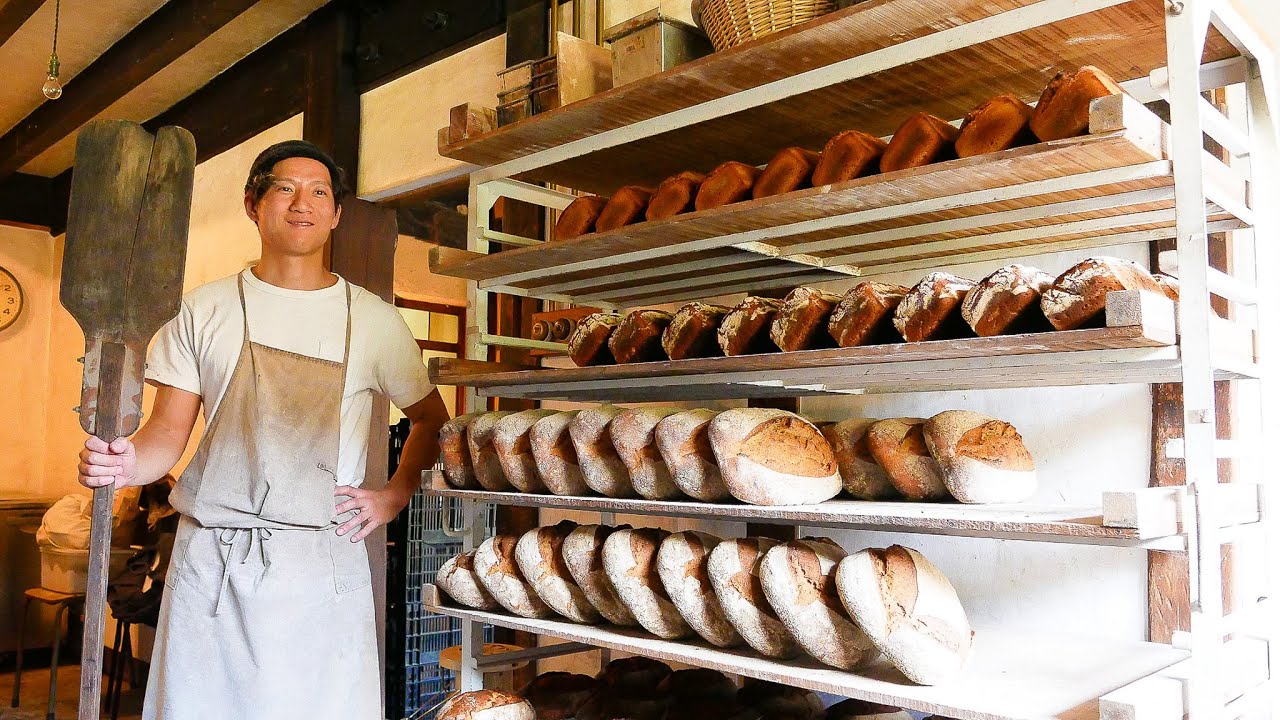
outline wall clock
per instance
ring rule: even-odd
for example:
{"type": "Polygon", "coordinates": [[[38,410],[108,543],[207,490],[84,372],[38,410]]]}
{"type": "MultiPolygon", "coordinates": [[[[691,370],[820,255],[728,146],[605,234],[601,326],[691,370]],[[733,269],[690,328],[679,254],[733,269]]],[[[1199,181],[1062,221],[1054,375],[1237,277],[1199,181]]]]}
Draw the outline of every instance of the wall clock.
{"type": "Polygon", "coordinates": [[[14,275],[5,268],[0,267],[0,331],[4,331],[14,323],[22,313],[24,306],[24,297],[22,289],[14,275]]]}

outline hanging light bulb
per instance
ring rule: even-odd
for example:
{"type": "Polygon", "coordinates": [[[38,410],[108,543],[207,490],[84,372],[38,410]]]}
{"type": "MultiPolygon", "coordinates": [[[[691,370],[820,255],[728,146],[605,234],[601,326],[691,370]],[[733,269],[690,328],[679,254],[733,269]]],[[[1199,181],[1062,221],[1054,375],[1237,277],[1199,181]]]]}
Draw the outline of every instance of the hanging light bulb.
{"type": "Polygon", "coordinates": [[[63,93],[63,87],[59,79],[60,64],[56,53],[60,14],[60,0],[56,0],[55,9],[55,17],[52,49],[48,64],[47,78],[42,87],[42,92],[45,97],[51,100],[55,100],[61,97],[63,93]]]}

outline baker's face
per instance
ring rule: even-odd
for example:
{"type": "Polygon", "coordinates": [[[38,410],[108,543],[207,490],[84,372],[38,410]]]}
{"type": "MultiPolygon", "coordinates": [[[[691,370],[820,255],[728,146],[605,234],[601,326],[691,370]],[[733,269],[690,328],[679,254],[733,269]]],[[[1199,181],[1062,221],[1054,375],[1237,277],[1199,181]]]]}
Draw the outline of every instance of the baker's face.
{"type": "Polygon", "coordinates": [[[322,250],[332,230],[338,225],[341,209],[336,203],[329,171],[323,163],[309,158],[288,158],[278,163],[272,168],[270,184],[261,198],[255,203],[251,194],[245,197],[246,213],[258,226],[264,250],[292,256],[305,256],[315,254],[322,250]]]}

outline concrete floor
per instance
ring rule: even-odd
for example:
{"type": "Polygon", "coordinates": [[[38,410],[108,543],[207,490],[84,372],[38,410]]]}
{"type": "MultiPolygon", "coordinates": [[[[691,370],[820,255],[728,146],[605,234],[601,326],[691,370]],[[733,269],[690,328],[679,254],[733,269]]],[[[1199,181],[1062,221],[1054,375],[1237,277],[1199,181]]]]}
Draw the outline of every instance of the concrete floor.
{"type": "MultiPolygon", "coordinates": [[[[20,708],[10,708],[15,677],[13,673],[0,674],[0,720],[46,720],[49,680],[49,670],[44,668],[23,671],[20,708]]],[[[55,711],[55,720],[73,720],[77,717],[80,667],[76,665],[59,667],[55,711]]],[[[143,690],[131,688],[126,679],[120,703],[119,720],[140,720],[143,700],[143,690]]],[[[110,717],[109,713],[102,712],[103,720],[110,717]]],[[[104,676],[103,686],[105,693],[106,680],[104,676]]]]}

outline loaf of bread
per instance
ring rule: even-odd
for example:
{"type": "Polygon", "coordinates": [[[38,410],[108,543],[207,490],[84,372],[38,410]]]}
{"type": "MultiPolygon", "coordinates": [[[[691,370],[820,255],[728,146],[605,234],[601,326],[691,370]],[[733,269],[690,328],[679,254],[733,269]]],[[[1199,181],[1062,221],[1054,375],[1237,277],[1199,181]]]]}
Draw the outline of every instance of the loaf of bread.
{"type": "Polygon", "coordinates": [[[435,715],[440,720],[536,720],[536,715],[532,706],[525,699],[513,694],[496,690],[480,690],[457,694],[448,698],[435,715]]]}
{"type": "Polygon", "coordinates": [[[474,563],[474,551],[460,554],[445,561],[435,575],[434,584],[449,597],[463,606],[481,610],[495,610],[500,606],[480,581],[476,573],[474,563]]]}
{"type": "Polygon", "coordinates": [[[660,683],[656,690],[657,694],[671,697],[674,705],[689,701],[710,700],[731,703],[736,701],[738,687],[728,676],[717,670],[706,668],[692,668],[674,671],[660,683]]]}
{"type": "Polygon", "coordinates": [[[691,171],[685,171],[665,179],[660,183],[650,201],[644,217],[650,221],[665,219],[683,213],[693,211],[696,198],[700,187],[705,178],[703,174],[691,171]]]}
{"type": "Polygon", "coordinates": [[[694,631],[709,643],[717,647],[736,647],[743,641],[725,615],[713,590],[707,563],[707,556],[722,540],[710,534],[693,531],[672,533],[663,540],[657,555],[657,572],[665,590],[682,617],[694,631]]]}
{"type": "Polygon", "coordinates": [[[584,623],[600,622],[601,616],[574,581],[563,556],[563,545],[565,540],[578,526],[573,521],[563,520],[555,525],[535,528],[523,534],[517,544],[515,553],[518,567],[526,581],[532,586],[538,597],[557,613],[575,622],[584,623]]]}
{"type": "Polygon", "coordinates": [[[929,419],[923,426],[924,439],[930,453],[938,463],[947,489],[954,498],[963,503],[1004,503],[1025,501],[1035,494],[1037,486],[1035,462],[1016,429],[1008,423],[979,413],[961,410],[953,410],[940,413],[929,419]]]}
{"type": "Polygon", "coordinates": [[[730,161],[721,164],[712,170],[702,182],[695,200],[695,209],[701,211],[735,203],[750,197],[753,186],[760,173],[758,168],[736,161],[730,161]]]}
{"type": "Polygon", "coordinates": [[[828,141],[814,170],[811,180],[814,187],[843,182],[878,172],[880,160],[888,144],[879,138],[857,130],[850,130],[839,133],[828,141]]]}
{"type": "Polygon", "coordinates": [[[585,317],[578,323],[568,339],[570,357],[577,366],[581,367],[611,363],[613,359],[608,343],[611,336],[623,320],[621,315],[614,313],[595,313],[585,317]]]}
{"type": "Polygon", "coordinates": [[[836,573],[837,588],[846,609],[886,657],[912,682],[927,685],[941,684],[955,678],[963,668],[972,646],[972,630],[954,588],[945,576],[916,550],[895,545],[887,549],[867,549],[851,554],[840,563],[836,573]]]}
{"type": "Polygon", "coordinates": [[[665,311],[649,309],[640,309],[628,313],[609,338],[608,345],[615,361],[620,364],[661,360],[666,359],[662,346],[662,336],[672,319],[672,315],[665,311]]]}
{"type": "MultiPolygon", "coordinates": [[[[603,545],[613,528],[601,525],[583,525],[578,527],[565,538],[562,545],[562,556],[573,580],[594,608],[609,622],[615,625],[628,627],[637,625],[637,621],[617,595],[605,572],[602,551],[603,545]]],[[[629,526],[618,527],[623,530],[629,526]]]]}
{"type": "Polygon", "coordinates": [[[618,596],[644,629],[661,638],[670,640],[688,637],[692,631],[666,593],[657,572],[657,551],[668,533],[658,528],[618,529],[604,541],[603,554],[605,571],[618,596]]]}
{"type": "Polygon", "coordinates": [[[494,424],[492,434],[492,443],[507,481],[520,492],[531,493],[543,492],[546,488],[540,477],[532,451],[530,437],[530,430],[537,421],[558,413],[554,410],[542,409],[531,409],[512,413],[500,419],[494,424]]]}
{"type": "Polygon", "coordinates": [[[927,275],[904,296],[894,313],[894,325],[903,338],[910,342],[971,337],[972,331],[965,322],[960,310],[962,302],[974,285],[973,281],[942,272],[933,272],[927,275]]]}
{"type": "Polygon", "coordinates": [[[585,701],[598,689],[599,684],[595,678],[585,675],[557,671],[541,673],[522,689],[520,693],[534,708],[538,720],[572,720],[585,701]]]}
{"type": "Polygon", "coordinates": [[[822,700],[811,690],[763,681],[746,680],[738,695],[738,701],[744,705],[751,708],[765,718],[787,718],[795,720],[816,720],[824,715],[822,700]]]}
{"type": "Polygon", "coordinates": [[[777,351],[777,347],[769,336],[773,322],[783,303],[776,299],[751,296],[744,299],[725,316],[717,332],[717,341],[724,355],[733,356],[777,351]]]}
{"type": "Polygon", "coordinates": [[[618,455],[627,469],[632,486],[641,497],[652,500],[669,500],[683,498],[683,494],[675,483],[658,447],[655,436],[655,429],[660,421],[679,412],[677,408],[643,407],[622,410],[609,425],[609,432],[618,455]]]}
{"type": "Polygon", "coordinates": [[[910,117],[899,126],[881,157],[880,169],[883,173],[922,166],[955,158],[954,143],[959,133],[959,129],[942,119],[924,112],[920,112],[910,117]]]}
{"type": "Polygon", "coordinates": [[[1073,137],[1086,133],[1089,127],[1090,103],[1097,98],[1120,94],[1123,90],[1107,74],[1093,66],[1085,66],[1073,73],[1061,72],[1056,75],[1043,92],[1030,120],[1030,128],[1042,142],[1073,137]]]}
{"type": "Polygon", "coordinates": [[[586,195],[578,197],[562,210],[556,223],[553,234],[554,240],[561,241],[570,239],[593,232],[597,221],[608,200],[602,197],[586,195]]]}
{"type": "Polygon", "coordinates": [[[817,428],[799,415],[783,410],[767,408],[736,408],[719,413],[709,424],[708,437],[725,483],[732,495],[743,502],[758,505],[795,505],[819,503],[836,496],[841,491],[841,480],[832,448],[817,428]]]}
{"type": "Polygon", "coordinates": [[[808,287],[800,287],[789,291],[771,326],[770,337],[774,344],[783,351],[793,351],[832,347],[833,343],[827,327],[831,314],[842,299],[840,295],[808,287]]]}
{"type": "Polygon", "coordinates": [[[644,220],[646,211],[654,190],[638,186],[624,186],[613,194],[600,213],[595,226],[596,232],[605,232],[644,220]]]}
{"type": "Polygon", "coordinates": [[[597,677],[603,692],[616,696],[635,698],[657,695],[657,689],[672,673],[672,668],[661,661],[641,656],[634,656],[611,660],[597,677]]]}
{"type": "Polygon", "coordinates": [[[1086,259],[1061,274],[1042,295],[1041,309],[1055,330],[1070,330],[1085,327],[1102,326],[1105,322],[1106,295],[1111,292],[1125,290],[1143,290],[1160,294],[1166,293],[1146,269],[1134,262],[1117,258],[1100,256],[1086,259]]]}
{"type": "Polygon", "coordinates": [[[875,645],[851,619],[842,604],[835,586],[835,569],[847,553],[837,544],[828,538],[813,538],[782,543],[769,549],[761,562],[759,574],[764,593],[783,624],[804,651],[824,664],[845,670],[854,670],[866,666],[880,654],[875,645]]]}
{"type": "Polygon", "coordinates": [[[476,548],[474,558],[475,572],[486,589],[502,606],[515,615],[528,618],[547,618],[555,616],[555,612],[541,600],[520,572],[515,556],[518,538],[510,535],[498,535],[487,539],[476,548]]]}
{"type": "Polygon", "coordinates": [[[902,338],[893,325],[894,314],[906,293],[907,287],[872,281],[864,281],[857,284],[846,293],[829,318],[828,333],[839,347],[853,347],[894,342],[901,342],[902,338]]]}
{"type": "Polygon", "coordinates": [[[1040,307],[1042,293],[1052,285],[1053,277],[1035,268],[1016,264],[999,269],[978,282],[966,295],[961,305],[961,315],[976,334],[981,337],[1052,330],[1040,307]]]}
{"type": "Polygon", "coordinates": [[[691,302],[681,307],[675,314],[662,336],[662,347],[667,356],[673,360],[718,356],[723,354],[716,339],[717,331],[722,321],[729,311],[727,307],[699,302],[691,302]]]}
{"type": "Polygon", "coordinates": [[[1032,108],[1015,96],[1006,94],[992,98],[968,113],[962,123],[954,145],[957,156],[962,158],[1000,151],[1037,142],[1029,127],[1032,108]]]}
{"type": "Polygon", "coordinates": [[[733,698],[726,700],[714,697],[707,697],[673,702],[665,720],[761,720],[759,713],[740,704],[733,698]]]}
{"type": "Polygon", "coordinates": [[[887,473],[874,459],[868,446],[867,429],[878,420],[869,418],[853,418],[841,422],[831,423],[821,427],[821,431],[832,447],[838,465],[844,491],[857,500],[890,500],[898,497],[898,493],[887,473]]]}
{"type": "Polygon", "coordinates": [[[1180,300],[1180,283],[1178,279],[1166,274],[1158,273],[1153,275],[1153,278],[1164,294],[1168,298],[1176,303],[1180,300]]]}
{"type": "Polygon", "coordinates": [[[576,496],[588,494],[589,489],[585,482],[568,428],[579,411],[565,411],[544,417],[533,424],[529,431],[529,442],[539,477],[552,494],[564,496],[576,496]]]}
{"type": "Polygon", "coordinates": [[[912,720],[912,716],[902,708],[856,699],[847,699],[829,707],[826,712],[825,720],[912,720]]]}
{"type": "Polygon", "coordinates": [[[609,424],[623,410],[610,404],[582,410],[570,421],[568,431],[577,456],[584,481],[589,488],[597,493],[614,498],[634,497],[636,493],[630,481],[629,474],[614,446],[609,430],[609,424]]]}
{"type": "Polygon", "coordinates": [[[754,183],[751,197],[758,199],[782,194],[810,186],[810,181],[815,167],[819,159],[819,153],[799,147],[783,148],[771,159],[754,183]]]}
{"type": "Polygon", "coordinates": [[[695,409],[677,413],[662,419],[655,428],[655,437],[658,448],[676,486],[686,495],[705,502],[719,502],[733,497],[724,482],[707,434],[708,427],[716,412],[704,409],[695,409]]]}
{"type": "Polygon", "coordinates": [[[512,413],[508,411],[482,413],[466,425],[466,432],[468,445],[477,482],[484,488],[491,491],[507,491],[512,487],[507,480],[500,460],[493,444],[493,434],[496,423],[512,413]]]}
{"type": "Polygon", "coordinates": [[[466,436],[466,426],[482,413],[474,412],[457,416],[443,425],[438,435],[438,441],[445,478],[450,485],[456,488],[469,489],[479,488],[479,484],[476,480],[466,436]]]}
{"type": "Polygon", "coordinates": [[[651,695],[627,696],[618,696],[606,688],[596,692],[580,707],[576,715],[576,720],[664,720],[667,713],[668,702],[666,698],[655,697],[651,695]]]}
{"type": "Polygon", "coordinates": [[[895,488],[905,499],[913,501],[933,501],[949,499],[949,493],[942,479],[939,465],[929,452],[923,433],[924,420],[919,418],[898,418],[881,420],[873,423],[866,429],[866,445],[877,464],[885,470],[895,488]]]}
{"type": "Polygon", "coordinates": [[[769,603],[761,584],[760,565],[765,553],[779,543],[767,538],[740,538],[723,541],[711,550],[706,561],[713,589],[725,615],[745,642],[762,655],[772,658],[790,658],[800,654],[800,647],[769,603]]]}

